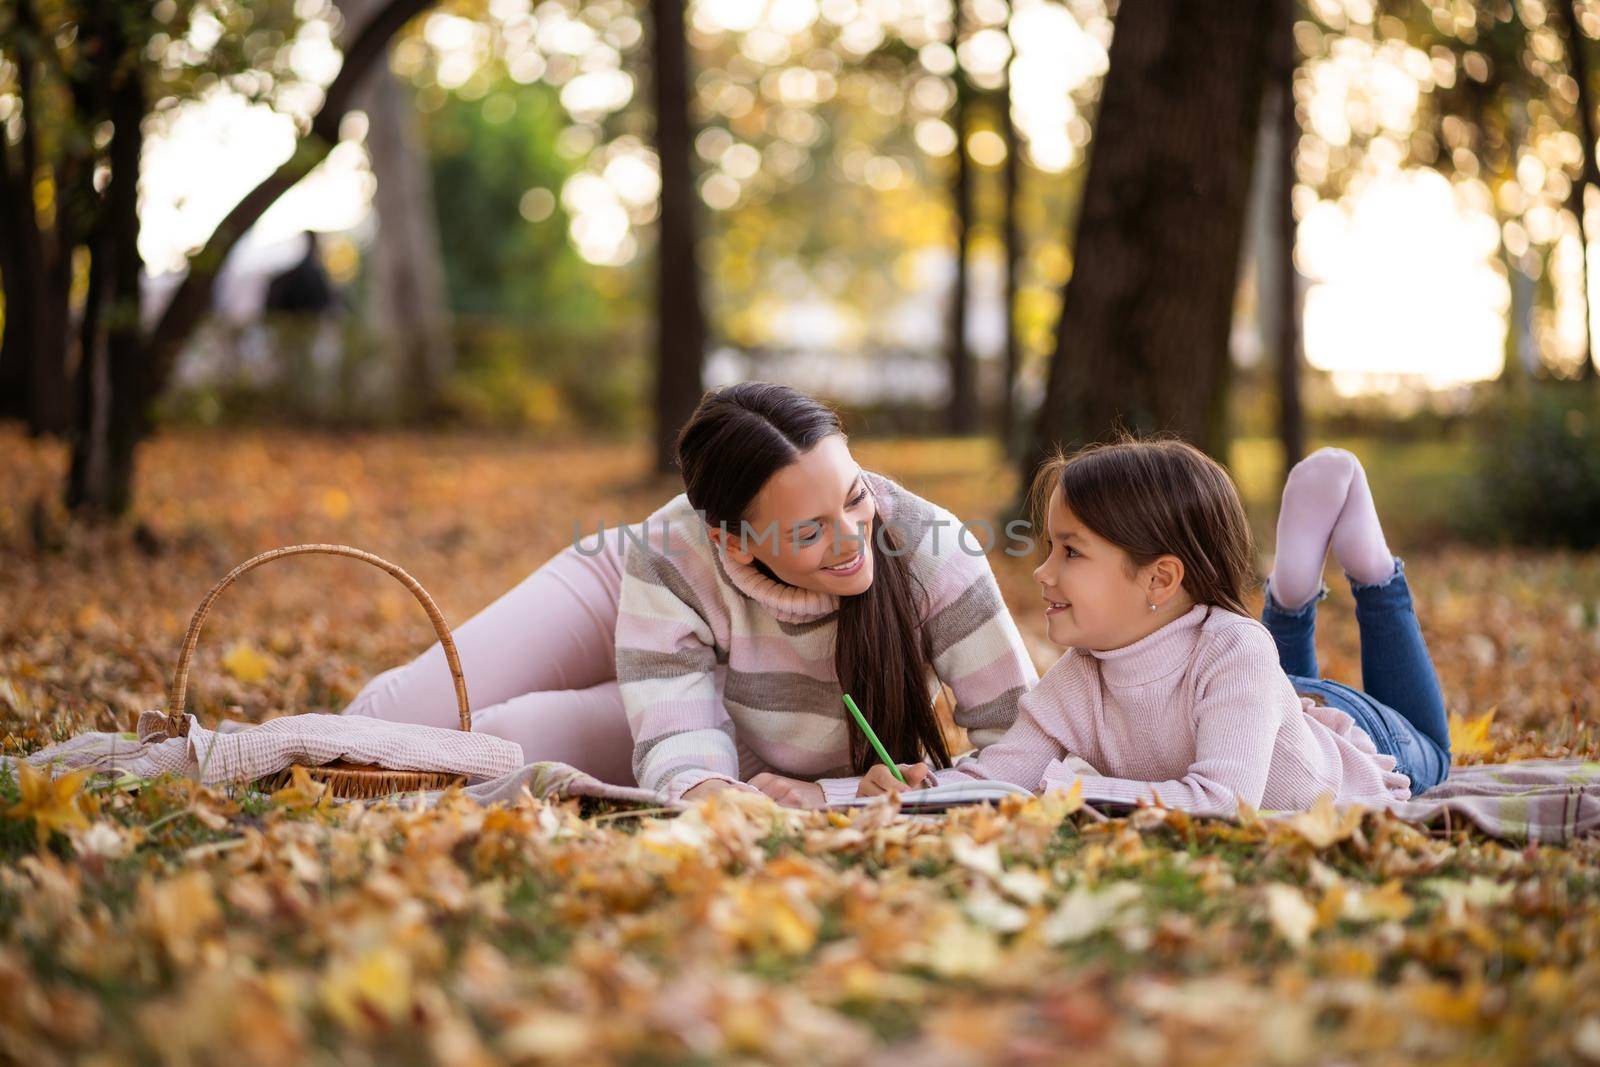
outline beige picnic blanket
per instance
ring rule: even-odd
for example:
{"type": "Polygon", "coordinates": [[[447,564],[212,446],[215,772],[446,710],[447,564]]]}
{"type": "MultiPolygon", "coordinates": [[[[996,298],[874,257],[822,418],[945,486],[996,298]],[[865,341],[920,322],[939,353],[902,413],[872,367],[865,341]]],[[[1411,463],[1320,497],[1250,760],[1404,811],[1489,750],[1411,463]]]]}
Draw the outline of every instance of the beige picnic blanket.
{"type": "Polygon", "coordinates": [[[148,778],[168,772],[198,779],[205,784],[253,780],[296,764],[319,765],[342,759],[357,764],[373,764],[396,770],[434,771],[463,774],[470,782],[503,778],[523,765],[522,749],[516,742],[491,735],[356,716],[315,713],[287,715],[256,724],[225,720],[215,730],[205,729],[191,713],[187,736],[169,737],[167,716],[159,710],[142,711],[136,733],[88,731],[25,757],[30,764],[68,771],[84,768],[148,778]]]}

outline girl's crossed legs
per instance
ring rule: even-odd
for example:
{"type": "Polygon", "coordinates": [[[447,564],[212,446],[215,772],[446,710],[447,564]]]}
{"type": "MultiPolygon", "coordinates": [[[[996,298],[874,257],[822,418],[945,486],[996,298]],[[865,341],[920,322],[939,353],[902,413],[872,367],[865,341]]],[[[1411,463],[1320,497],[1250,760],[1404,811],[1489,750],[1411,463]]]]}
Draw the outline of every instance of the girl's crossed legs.
{"type": "MultiPolygon", "coordinates": [[[[569,545],[452,632],[468,691],[473,731],[511,739],[522,747],[524,762],[551,760],[567,763],[612,784],[635,785],[631,764],[633,743],[615,673],[615,632],[622,560],[616,529],[606,531],[603,549],[597,555],[593,538],[583,540],[583,553],[569,545]]],[[[441,643],[435,642],[410,662],[374,675],[341,713],[449,728],[459,727],[458,703],[441,643]]]]}
{"type": "Polygon", "coordinates": [[[1446,779],[1450,765],[1450,737],[1442,693],[1414,608],[1402,561],[1388,552],[1359,460],[1344,449],[1322,449],[1295,466],[1285,487],[1273,573],[1267,583],[1262,619],[1278,646],[1280,662],[1296,689],[1351,714],[1380,750],[1396,757],[1398,771],[1410,777],[1414,796],[1446,779]],[[1321,582],[1322,563],[1330,543],[1352,587],[1359,630],[1363,691],[1319,677],[1315,645],[1316,604],[1328,594],[1321,582]]]}

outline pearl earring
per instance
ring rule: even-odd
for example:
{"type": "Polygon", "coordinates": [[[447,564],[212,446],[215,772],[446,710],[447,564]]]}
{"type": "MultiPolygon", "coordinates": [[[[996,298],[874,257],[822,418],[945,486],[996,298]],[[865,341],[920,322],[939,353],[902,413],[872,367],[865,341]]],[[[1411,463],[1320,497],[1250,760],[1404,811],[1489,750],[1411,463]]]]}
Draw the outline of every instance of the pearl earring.
{"type": "Polygon", "coordinates": [[[1148,603],[1149,610],[1153,612],[1157,610],[1157,605],[1153,603],[1148,603]]]}

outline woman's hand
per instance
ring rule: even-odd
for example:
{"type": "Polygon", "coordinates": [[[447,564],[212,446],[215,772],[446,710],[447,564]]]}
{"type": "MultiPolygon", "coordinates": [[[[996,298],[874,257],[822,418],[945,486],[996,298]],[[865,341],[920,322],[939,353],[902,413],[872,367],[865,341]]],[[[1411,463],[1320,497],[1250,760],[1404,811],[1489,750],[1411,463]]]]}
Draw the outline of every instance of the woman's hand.
{"type": "Polygon", "coordinates": [[[725,779],[717,778],[707,778],[684,792],[681,797],[686,800],[698,800],[720,791],[735,788],[732,783],[725,779]]]}
{"type": "Polygon", "coordinates": [[[759,789],[766,795],[781,805],[800,808],[815,808],[824,805],[826,798],[821,786],[814,782],[794,779],[762,771],[750,779],[749,783],[759,789]]]}
{"type": "Polygon", "coordinates": [[[933,772],[927,764],[920,762],[914,765],[899,765],[899,769],[906,779],[905,783],[900,782],[882,762],[874,766],[863,776],[858,786],[857,796],[883,795],[892,792],[902,792],[910,788],[929,788],[935,784],[933,772]]]}

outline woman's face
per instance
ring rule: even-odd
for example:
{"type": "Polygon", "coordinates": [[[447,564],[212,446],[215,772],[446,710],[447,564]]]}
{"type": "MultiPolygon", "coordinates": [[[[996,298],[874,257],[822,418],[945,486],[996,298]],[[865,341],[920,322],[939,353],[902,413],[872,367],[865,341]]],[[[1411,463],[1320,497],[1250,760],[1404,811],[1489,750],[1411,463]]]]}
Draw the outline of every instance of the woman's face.
{"type": "MultiPolygon", "coordinates": [[[[755,559],[765,564],[779,580],[797,587],[844,596],[861,594],[873,581],[873,557],[869,540],[877,506],[861,468],[851,456],[843,434],[830,434],[770,477],[749,507],[743,544],[737,526],[730,523],[724,542],[729,556],[749,565],[755,559]]],[[[722,540],[722,531],[712,527],[711,536],[722,540]]]]}

